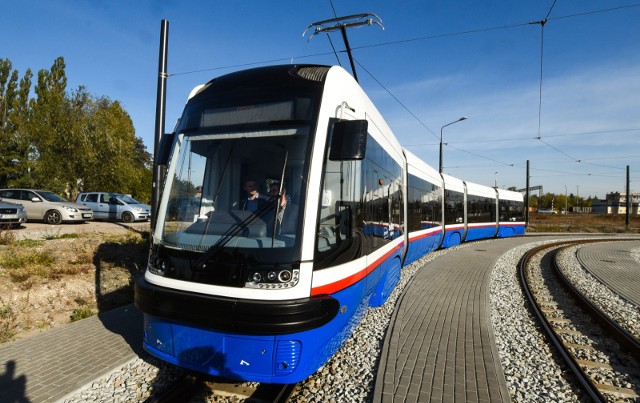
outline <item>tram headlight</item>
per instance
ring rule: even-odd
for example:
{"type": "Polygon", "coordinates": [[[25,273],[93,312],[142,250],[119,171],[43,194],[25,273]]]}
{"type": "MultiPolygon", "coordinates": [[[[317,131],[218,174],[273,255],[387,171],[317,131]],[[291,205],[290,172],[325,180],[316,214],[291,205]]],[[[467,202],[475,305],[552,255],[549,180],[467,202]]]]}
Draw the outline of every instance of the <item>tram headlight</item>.
{"type": "Polygon", "coordinates": [[[285,283],[290,281],[292,277],[292,275],[290,271],[288,270],[282,270],[278,275],[278,280],[281,282],[285,283]]]}
{"type": "Polygon", "coordinates": [[[244,286],[248,288],[271,289],[281,289],[294,287],[298,283],[300,274],[298,268],[277,268],[277,267],[270,270],[251,271],[249,272],[244,286]]]}
{"type": "Polygon", "coordinates": [[[162,276],[166,276],[167,272],[171,271],[172,266],[169,260],[165,258],[159,257],[157,253],[152,252],[149,257],[148,266],[149,271],[154,274],[162,276]]]}

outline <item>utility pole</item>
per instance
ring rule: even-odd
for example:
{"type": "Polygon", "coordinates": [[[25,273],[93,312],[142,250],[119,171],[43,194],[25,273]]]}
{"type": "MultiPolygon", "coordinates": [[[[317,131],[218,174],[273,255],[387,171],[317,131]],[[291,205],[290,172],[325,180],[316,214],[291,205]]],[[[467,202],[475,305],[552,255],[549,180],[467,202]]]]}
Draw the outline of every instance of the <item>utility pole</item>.
{"type": "Polygon", "coordinates": [[[529,191],[530,185],[530,162],[528,159],[526,162],[526,170],[525,203],[525,226],[529,226],[529,211],[530,205],[529,207],[530,200],[529,202],[530,195],[529,191]]]}
{"type": "Polygon", "coordinates": [[[467,116],[463,116],[458,119],[452,122],[446,124],[441,127],[440,134],[439,155],[439,173],[443,174],[443,129],[448,126],[467,119],[469,118],[467,116]]]}
{"type": "Polygon", "coordinates": [[[630,211],[632,206],[630,190],[630,174],[629,165],[627,165],[626,168],[626,218],[625,222],[627,231],[629,229],[630,221],[630,211]]]}
{"type": "Polygon", "coordinates": [[[157,94],[154,145],[153,178],[152,185],[151,216],[150,224],[152,233],[155,227],[158,206],[160,195],[160,183],[162,175],[161,167],[156,163],[156,159],[159,148],[160,140],[165,130],[166,87],[167,69],[168,30],[168,20],[161,20],[161,27],[159,56],[157,94]]]}

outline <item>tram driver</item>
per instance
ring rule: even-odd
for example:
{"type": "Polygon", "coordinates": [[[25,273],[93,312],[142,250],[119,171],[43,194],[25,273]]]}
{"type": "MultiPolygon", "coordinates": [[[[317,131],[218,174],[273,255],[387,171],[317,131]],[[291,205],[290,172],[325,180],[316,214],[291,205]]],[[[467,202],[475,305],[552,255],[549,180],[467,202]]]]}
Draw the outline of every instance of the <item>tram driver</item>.
{"type": "Polygon", "coordinates": [[[240,209],[242,210],[255,212],[260,210],[267,202],[267,197],[259,193],[258,188],[257,181],[253,178],[247,178],[244,183],[243,188],[247,194],[247,198],[242,200],[240,204],[240,209]]]}

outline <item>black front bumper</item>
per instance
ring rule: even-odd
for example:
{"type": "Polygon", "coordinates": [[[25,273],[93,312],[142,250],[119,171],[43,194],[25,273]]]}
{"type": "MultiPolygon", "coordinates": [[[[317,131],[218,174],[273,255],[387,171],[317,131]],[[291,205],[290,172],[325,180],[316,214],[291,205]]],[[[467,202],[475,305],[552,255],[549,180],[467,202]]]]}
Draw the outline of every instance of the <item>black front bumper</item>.
{"type": "Polygon", "coordinates": [[[292,300],[277,301],[247,300],[221,297],[161,287],[148,282],[141,276],[135,283],[135,306],[145,314],[189,325],[203,327],[215,331],[252,335],[273,335],[295,333],[317,328],[331,321],[337,314],[340,308],[338,301],[330,296],[323,296],[292,300]]]}

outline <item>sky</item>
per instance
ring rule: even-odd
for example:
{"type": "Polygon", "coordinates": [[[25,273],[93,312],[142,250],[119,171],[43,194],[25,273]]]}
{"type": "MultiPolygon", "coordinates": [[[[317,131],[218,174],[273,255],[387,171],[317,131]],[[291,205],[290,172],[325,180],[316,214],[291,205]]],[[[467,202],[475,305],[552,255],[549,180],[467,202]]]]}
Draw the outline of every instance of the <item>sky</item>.
{"type": "Polygon", "coordinates": [[[311,23],[341,16],[375,12],[384,28],[374,25],[347,31],[359,81],[403,146],[437,169],[439,164],[439,142],[442,134],[444,173],[488,186],[525,188],[527,160],[531,186],[542,186],[544,192],[604,198],[608,192],[625,192],[627,165],[630,172],[631,191],[640,193],[640,0],[546,0],[509,2],[494,0],[301,0],[189,1],[167,0],[4,0],[0,6],[0,58],[9,59],[21,78],[28,67],[34,72],[50,68],[57,57],[64,57],[69,92],[83,85],[91,94],[120,102],[131,117],[137,135],[153,153],[161,20],[168,21],[168,68],[165,132],[171,131],[192,88],[219,75],[257,66],[294,63],[340,64],[351,73],[341,34],[301,35],[311,23]]]}

